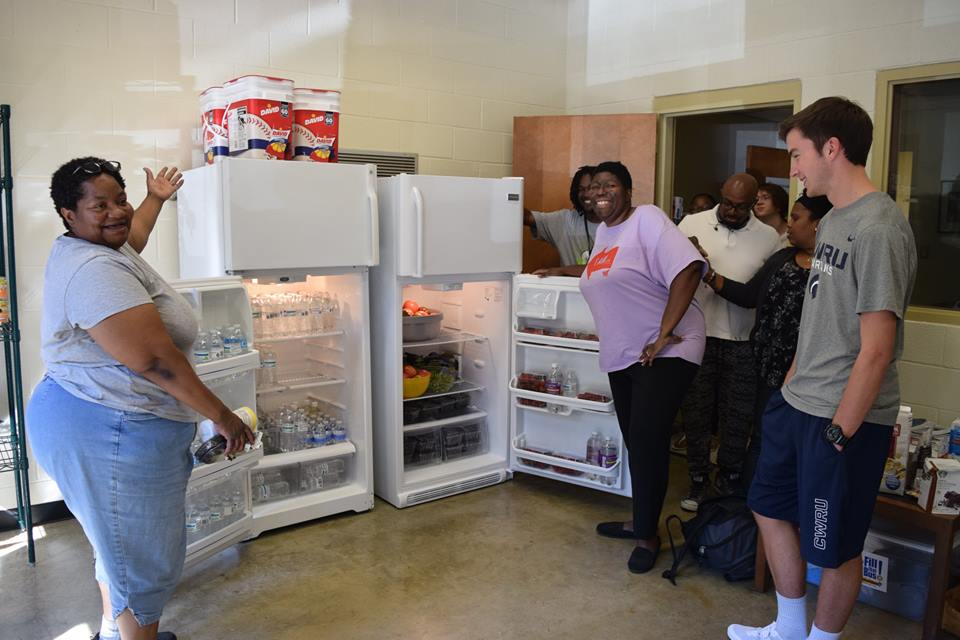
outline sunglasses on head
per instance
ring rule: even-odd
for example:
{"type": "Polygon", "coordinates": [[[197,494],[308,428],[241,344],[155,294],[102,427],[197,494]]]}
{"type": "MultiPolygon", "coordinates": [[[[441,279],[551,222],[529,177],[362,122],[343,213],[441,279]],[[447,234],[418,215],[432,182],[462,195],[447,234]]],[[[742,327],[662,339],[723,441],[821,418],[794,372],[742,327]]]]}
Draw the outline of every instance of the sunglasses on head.
{"type": "Polygon", "coordinates": [[[119,173],[121,168],[121,162],[105,160],[103,161],[89,161],[77,166],[71,175],[76,175],[79,171],[89,175],[96,175],[103,172],[114,173],[119,173]]]}

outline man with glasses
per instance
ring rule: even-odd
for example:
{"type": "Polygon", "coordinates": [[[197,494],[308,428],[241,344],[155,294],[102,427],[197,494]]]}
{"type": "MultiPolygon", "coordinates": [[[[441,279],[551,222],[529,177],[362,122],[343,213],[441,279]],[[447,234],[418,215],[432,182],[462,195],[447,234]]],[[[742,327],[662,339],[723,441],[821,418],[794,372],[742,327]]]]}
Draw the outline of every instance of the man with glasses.
{"type": "MultiPolygon", "coordinates": [[[[719,428],[720,444],[717,460],[719,469],[714,485],[719,495],[745,494],[740,478],[752,425],[755,399],[755,376],[753,351],[749,339],[756,311],[737,306],[717,295],[707,283],[702,283],[695,296],[706,318],[706,349],[701,367],[682,404],[682,415],[686,434],[688,469],[691,479],[691,489],[681,501],[681,509],[696,512],[710,487],[710,444],[715,422],[719,428]]],[[[747,282],[779,247],[779,237],[776,231],[756,218],[751,211],[757,199],[758,183],[750,174],[738,173],[727,179],[722,188],[720,203],[712,209],[683,219],[678,227],[696,242],[708,258],[714,269],[738,281],[747,282]]]]}

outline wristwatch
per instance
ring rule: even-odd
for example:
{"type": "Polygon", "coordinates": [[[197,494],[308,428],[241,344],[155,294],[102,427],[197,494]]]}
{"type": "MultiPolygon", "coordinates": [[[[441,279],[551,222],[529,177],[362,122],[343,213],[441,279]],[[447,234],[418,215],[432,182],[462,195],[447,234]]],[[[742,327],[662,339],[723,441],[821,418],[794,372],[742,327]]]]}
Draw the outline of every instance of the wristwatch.
{"type": "Polygon", "coordinates": [[[831,423],[823,429],[823,436],[827,443],[843,447],[849,442],[850,438],[845,436],[840,425],[831,422],[831,423]]]}

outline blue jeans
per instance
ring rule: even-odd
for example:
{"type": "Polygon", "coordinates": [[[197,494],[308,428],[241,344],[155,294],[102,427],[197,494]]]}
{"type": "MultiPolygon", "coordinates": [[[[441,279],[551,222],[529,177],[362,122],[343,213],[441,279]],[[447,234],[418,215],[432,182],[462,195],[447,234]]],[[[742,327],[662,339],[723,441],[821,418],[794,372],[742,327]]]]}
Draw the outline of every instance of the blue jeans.
{"type": "Polygon", "coordinates": [[[96,554],[96,580],[108,584],[113,618],[128,608],[142,627],[157,621],[178,583],[185,559],[185,493],[192,467],[189,449],[195,433],[195,424],[164,419],[151,414],[116,410],[74,397],[48,376],[33,391],[26,413],[27,433],[35,458],[57,484],[69,509],[80,523],[96,554]]]}

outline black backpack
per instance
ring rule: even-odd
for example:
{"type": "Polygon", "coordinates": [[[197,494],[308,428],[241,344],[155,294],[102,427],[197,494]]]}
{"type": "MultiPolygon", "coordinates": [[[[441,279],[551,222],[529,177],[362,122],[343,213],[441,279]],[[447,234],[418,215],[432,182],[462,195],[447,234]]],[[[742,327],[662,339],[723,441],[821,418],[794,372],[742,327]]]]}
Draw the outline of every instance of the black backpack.
{"type": "Polygon", "coordinates": [[[685,522],[675,515],[669,516],[665,522],[674,560],[672,566],[661,575],[676,585],[677,570],[687,553],[691,554],[700,566],[721,572],[728,582],[752,579],[754,575],[758,528],[743,496],[725,496],[707,499],[700,503],[697,514],[685,522]],[[674,519],[680,524],[684,540],[682,547],[678,550],[669,526],[674,519]]]}

